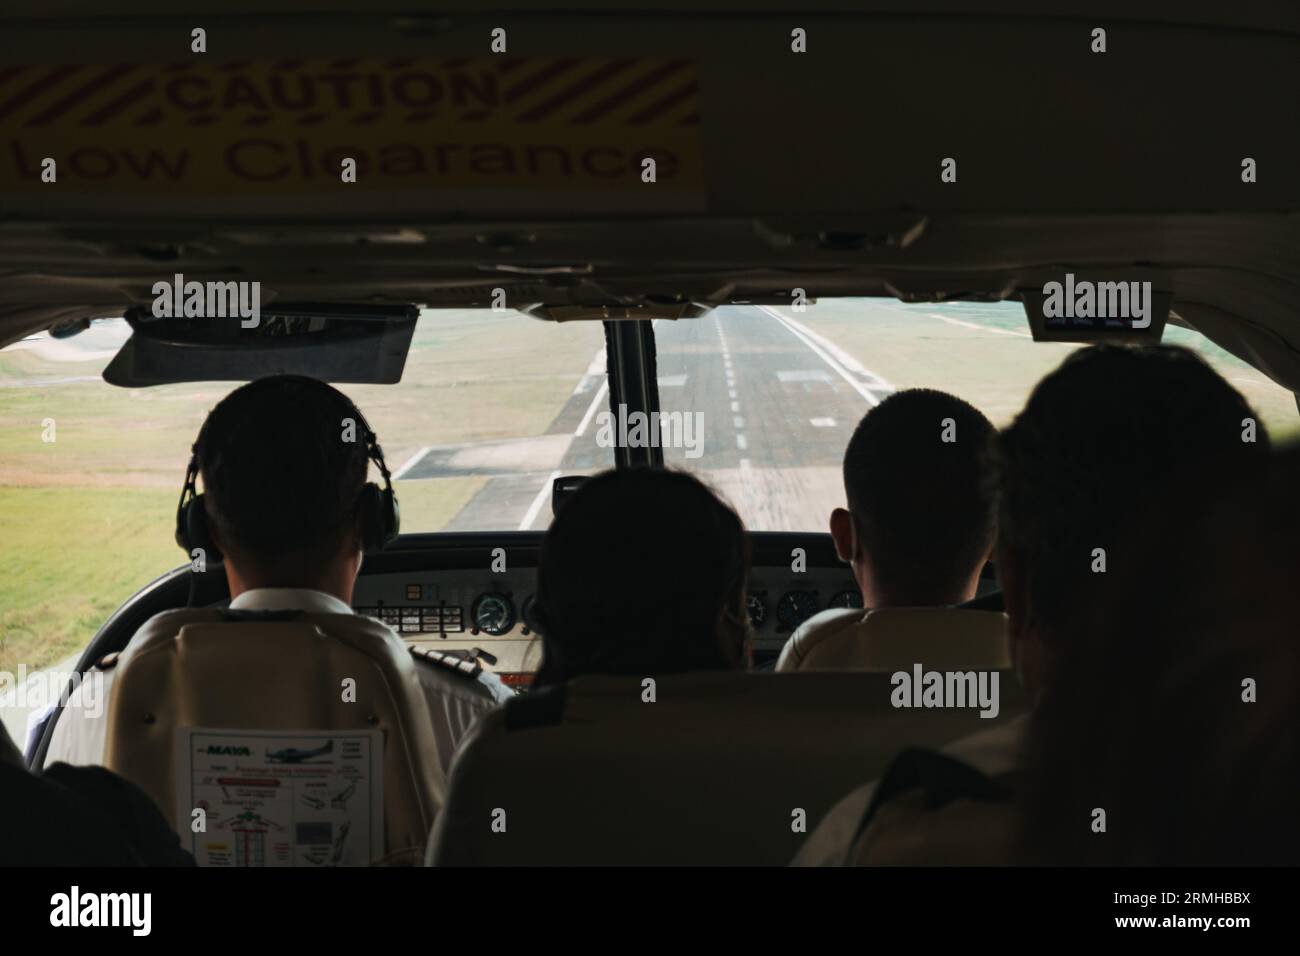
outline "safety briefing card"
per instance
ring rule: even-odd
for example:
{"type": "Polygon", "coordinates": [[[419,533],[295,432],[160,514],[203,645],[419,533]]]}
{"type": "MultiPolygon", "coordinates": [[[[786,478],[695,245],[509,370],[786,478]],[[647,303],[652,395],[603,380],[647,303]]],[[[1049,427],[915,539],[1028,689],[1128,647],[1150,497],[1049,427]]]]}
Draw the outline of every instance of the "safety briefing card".
{"type": "Polygon", "coordinates": [[[199,866],[230,867],[368,865],[383,854],[382,734],[378,729],[340,732],[235,730],[183,727],[176,729],[176,764],[177,826],[199,866]]]}

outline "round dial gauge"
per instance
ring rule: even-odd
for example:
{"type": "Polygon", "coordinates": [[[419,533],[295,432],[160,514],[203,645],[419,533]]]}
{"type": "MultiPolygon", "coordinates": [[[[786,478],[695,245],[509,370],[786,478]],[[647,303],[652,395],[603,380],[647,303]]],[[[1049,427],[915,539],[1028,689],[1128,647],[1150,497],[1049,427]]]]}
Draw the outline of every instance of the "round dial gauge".
{"type": "Polygon", "coordinates": [[[834,595],[829,602],[829,606],[833,608],[852,608],[856,609],[863,608],[863,600],[860,592],[855,590],[843,590],[834,595]]]}
{"type": "Polygon", "coordinates": [[[475,601],[472,610],[474,626],[483,632],[496,637],[508,633],[515,621],[515,609],[509,598],[505,595],[493,593],[481,594],[475,601]]]}
{"type": "Polygon", "coordinates": [[[761,596],[750,592],[746,597],[745,606],[751,627],[756,630],[762,627],[766,619],[766,608],[761,596]]]}
{"type": "Polygon", "coordinates": [[[786,593],[780,600],[777,606],[777,617],[780,624],[785,630],[792,630],[819,610],[817,598],[814,592],[803,590],[794,590],[786,593]]]}
{"type": "Polygon", "coordinates": [[[534,633],[538,632],[538,628],[535,615],[536,600],[535,595],[530,595],[524,599],[521,610],[522,621],[525,628],[534,633]]]}

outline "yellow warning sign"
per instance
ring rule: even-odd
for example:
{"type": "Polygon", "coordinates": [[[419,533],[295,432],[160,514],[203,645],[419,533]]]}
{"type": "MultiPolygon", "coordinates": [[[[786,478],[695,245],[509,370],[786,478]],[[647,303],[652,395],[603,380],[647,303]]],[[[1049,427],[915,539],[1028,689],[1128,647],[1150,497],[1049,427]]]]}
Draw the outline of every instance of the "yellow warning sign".
{"type": "Polygon", "coordinates": [[[52,188],[41,181],[46,159],[53,159],[57,185],[75,190],[195,195],[294,193],[339,188],[348,159],[355,162],[356,183],[346,188],[364,190],[472,189],[598,191],[644,189],[645,160],[654,159],[654,181],[679,193],[703,193],[704,175],[698,139],[700,92],[695,64],[686,58],[475,57],[471,58],[381,58],[206,61],[201,58],[170,64],[0,67],[0,191],[21,192],[52,188]]]}

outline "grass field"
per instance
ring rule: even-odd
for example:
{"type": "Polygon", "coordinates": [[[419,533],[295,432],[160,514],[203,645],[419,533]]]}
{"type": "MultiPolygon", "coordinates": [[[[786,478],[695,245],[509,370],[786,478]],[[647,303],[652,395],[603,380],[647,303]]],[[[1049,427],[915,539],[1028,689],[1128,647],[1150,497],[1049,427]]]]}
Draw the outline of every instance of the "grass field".
{"type": "MultiPolygon", "coordinates": [[[[936,305],[907,305],[885,300],[823,300],[799,315],[783,310],[827,338],[866,367],[898,388],[925,387],[949,391],[977,406],[998,426],[1006,425],[1023,406],[1035,383],[1079,346],[1065,343],[1036,343],[1030,340],[1023,310],[1019,305],[967,303],[936,305]]],[[[1248,399],[1274,438],[1283,439],[1300,435],[1300,417],[1293,394],[1242,361],[1191,330],[1166,326],[1162,342],[1187,346],[1195,350],[1248,399]]]]}
{"type": "MultiPolygon", "coordinates": [[[[172,540],[175,506],[191,443],[206,413],[233,385],[218,382],[134,390],[111,387],[98,378],[116,343],[98,324],[82,342],[50,343],[50,349],[13,348],[0,352],[0,670],[44,667],[83,647],[107,616],[142,585],[183,562],[183,556],[172,540]],[[48,418],[53,420],[55,442],[42,441],[48,418]]],[[[393,471],[422,446],[544,434],[604,342],[599,323],[553,325],[516,314],[448,310],[427,313],[418,324],[402,383],[396,386],[343,386],[379,434],[393,471]]],[[[404,531],[434,531],[446,525],[484,483],[473,476],[398,482],[404,531]]]]}

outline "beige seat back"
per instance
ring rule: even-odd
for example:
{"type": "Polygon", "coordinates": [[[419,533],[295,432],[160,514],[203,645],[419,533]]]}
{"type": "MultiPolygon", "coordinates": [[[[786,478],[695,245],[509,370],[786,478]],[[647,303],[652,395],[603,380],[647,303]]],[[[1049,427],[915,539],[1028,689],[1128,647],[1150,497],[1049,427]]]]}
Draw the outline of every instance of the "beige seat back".
{"type": "Polygon", "coordinates": [[[399,639],[377,622],[353,615],[313,614],[231,620],[218,610],[192,609],[161,614],[148,621],[120,658],[109,698],[105,765],[142,787],[155,800],[173,826],[188,825],[189,819],[177,820],[175,729],[193,727],[266,731],[314,731],[381,730],[383,739],[384,857],[394,862],[417,862],[444,795],[445,786],[427,703],[413,662],[399,639]],[[344,701],[344,680],[355,680],[355,702],[344,701]]]}
{"type": "Polygon", "coordinates": [[[696,674],[658,678],[653,703],[644,702],[640,678],[581,678],[564,687],[531,692],[484,719],[471,733],[452,766],[447,803],[434,829],[429,858],[434,864],[787,864],[827,808],[854,788],[877,777],[904,746],[938,748],[1016,715],[1024,701],[1011,671],[998,672],[1000,712],[996,718],[982,719],[975,710],[895,708],[891,703],[891,675],[866,673],[696,674]]]}
{"type": "Polygon", "coordinates": [[[797,632],[782,655],[779,671],[852,670],[891,671],[910,668],[917,660],[936,668],[1007,668],[1011,666],[1005,613],[945,607],[885,608],[830,616],[823,623],[815,620],[797,632]]]}

